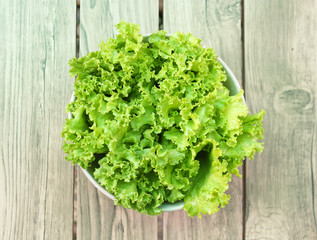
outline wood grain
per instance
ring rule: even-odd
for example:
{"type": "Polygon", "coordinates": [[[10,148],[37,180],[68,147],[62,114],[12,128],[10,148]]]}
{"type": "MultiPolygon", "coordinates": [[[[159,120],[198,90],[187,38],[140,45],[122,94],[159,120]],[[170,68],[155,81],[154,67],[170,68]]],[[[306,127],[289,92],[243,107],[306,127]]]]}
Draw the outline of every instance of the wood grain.
{"type": "Polygon", "coordinates": [[[316,211],[316,175],[317,171],[316,164],[317,157],[316,152],[316,107],[317,87],[316,83],[317,75],[317,2],[308,0],[275,1],[271,0],[255,1],[247,0],[245,4],[245,19],[246,93],[247,100],[252,112],[256,112],[263,108],[267,111],[264,122],[265,136],[265,151],[253,161],[247,161],[247,175],[246,190],[247,204],[246,239],[317,239],[316,211]]]}
{"type": "MultiPolygon", "coordinates": [[[[202,39],[203,46],[214,48],[220,57],[227,63],[241,83],[242,75],[241,21],[240,0],[231,0],[226,2],[214,0],[201,1],[188,0],[184,1],[178,0],[164,0],[164,28],[169,34],[178,31],[189,32],[202,39]]],[[[227,194],[231,194],[231,201],[226,207],[215,214],[211,216],[205,216],[201,219],[195,218],[190,219],[183,210],[171,213],[164,213],[163,218],[163,233],[164,239],[222,239],[242,239],[242,179],[238,178],[234,176],[227,194]]]]}
{"type": "MultiPolygon", "coordinates": [[[[79,172],[78,193],[78,227],[77,238],[79,239],[128,239],[157,239],[157,221],[158,217],[150,217],[139,213],[133,210],[128,210],[118,206],[114,206],[113,201],[109,199],[98,191],[94,187],[81,172],[79,172]]],[[[113,37],[115,32],[114,25],[123,19],[131,22],[140,24],[142,33],[148,33],[158,30],[158,2],[155,0],[148,1],[144,0],[124,1],[108,0],[81,1],[80,48],[80,53],[83,55],[90,51],[98,50],[98,44],[109,37],[113,37]]]]}
{"type": "Polygon", "coordinates": [[[0,122],[1,129],[0,139],[0,239],[72,239],[73,217],[73,166],[65,161],[65,156],[62,149],[61,129],[66,117],[65,107],[70,98],[73,81],[68,75],[67,62],[75,53],[75,1],[29,1],[13,0],[0,3],[0,20],[1,24],[0,45],[0,122]]]}

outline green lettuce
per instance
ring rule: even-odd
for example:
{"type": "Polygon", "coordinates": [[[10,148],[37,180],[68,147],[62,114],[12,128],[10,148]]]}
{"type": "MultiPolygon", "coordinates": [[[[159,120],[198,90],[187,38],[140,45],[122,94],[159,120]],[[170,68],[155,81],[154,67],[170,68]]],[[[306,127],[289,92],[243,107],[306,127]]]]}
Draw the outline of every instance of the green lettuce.
{"type": "Polygon", "coordinates": [[[167,38],[165,30],[151,34],[146,40],[140,33],[139,26],[123,21],[116,26],[119,31],[116,37],[101,43],[99,51],[89,53],[81,58],[69,60],[71,76],[77,76],[74,86],[75,100],[68,105],[67,109],[72,115],[73,119],[67,119],[62,132],[64,140],[63,150],[67,153],[67,160],[84,168],[95,166],[94,176],[102,186],[115,196],[115,203],[127,208],[132,208],[142,213],[153,215],[162,213],[160,206],[165,202],[173,203],[184,199],[184,208],[190,216],[214,213],[227,204],[230,198],[225,192],[233,174],[239,176],[238,168],[246,157],[253,158],[255,151],[263,151],[263,144],[257,141],[263,138],[262,120],[264,111],[254,114],[248,114],[248,110],[242,99],[243,91],[231,97],[229,91],[223,84],[228,79],[213,49],[201,47],[201,40],[192,35],[178,32],[167,38]]]}

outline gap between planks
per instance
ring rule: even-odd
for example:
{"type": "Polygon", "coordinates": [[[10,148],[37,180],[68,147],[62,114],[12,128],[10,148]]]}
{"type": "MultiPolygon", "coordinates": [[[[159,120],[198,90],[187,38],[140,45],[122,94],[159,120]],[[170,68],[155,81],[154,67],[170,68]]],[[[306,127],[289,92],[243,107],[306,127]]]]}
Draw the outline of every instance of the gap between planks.
{"type": "MultiPolygon", "coordinates": [[[[241,69],[241,76],[242,84],[241,88],[244,89],[244,97],[246,101],[245,76],[245,35],[244,6],[244,0],[241,0],[240,7],[241,5],[241,17],[240,15],[241,21],[241,69]]],[[[242,220],[242,240],[246,239],[245,229],[246,231],[246,173],[247,169],[246,166],[247,162],[245,158],[242,169],[242,220]]]]}
{"type": "MultiPolygon", "coordinates": [[[[241,87],[244,91],[244,98],[246,101],[245,76],[245,51],[244,53],[245,47],[245,40],[244,42],[245,36],[245,32],[244,11],[244,0],[241,0],[240,4],[241,8],[241,17],[240,15],[241,23],[241,75],[242,85],[241,87]]],[[[242,227],[242,240],[246,240],[246,233],[245,235],[246,225],[246,200],[247,192],[246,194],[247,168],[246,166],[247,162],[245,158],[242,168],[242,227]]]]}
{"type": "MultiPolygon", "coordinates": [[[[76,166],[74,166],[73,185],[73,240],[76,240],[77,238],[77,219],[78,213],[77,208],[78,184],[78,167],[76,166]]],[[[80,46],[80,0],[76,0],[76,32],[75,36],[76,42],[76,50],[75,54],[76,58],[79,58],[80,46]]]]}

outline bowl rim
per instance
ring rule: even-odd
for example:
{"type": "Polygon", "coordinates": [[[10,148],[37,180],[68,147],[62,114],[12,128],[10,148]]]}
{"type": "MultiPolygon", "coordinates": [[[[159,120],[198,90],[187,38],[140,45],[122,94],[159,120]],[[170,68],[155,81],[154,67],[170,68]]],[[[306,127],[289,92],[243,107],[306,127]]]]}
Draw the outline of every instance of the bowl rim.
{"type": "MultiPolygon", "coordinates": [[[[217,58],[223,67],[225,71],[227,76],[227,80],[224,84],[228,89],[230,93],[230,95],[235,95],[239,92],[241,88],[239,83],[232,71],[224,61],[218,56],[217,58]]],[[[80,167],[83,172],[85,175],[89,180],[99,191],[112,200],[115,200],[115,196],[107,191],[107,190],[98,183],[94,177],[89,173],[87,169],[80,167]]],[[[165,202],[159,207],[162,211],[163,212],[167,212],[179,210],[183,209],[184,205],[184,201],[182,200],[183,201],[178,201],[173,203],[165,202]]],[[[74,102],[75,101],[74,90],[71,97],[70,102],[74,102]]],[[[67,118],[72,120],[72,115],[69,111],[67,117],[67,118]]],[[[143,34],[143,38],[147,38],[152,34],[143,34]]],[[[243,95],[242,98],[245,105],[245,100],[243,95]]],[[[171,36],[171,34],[166,34],[166,36],[171,36]]],[[[205,46],[202,47],[206,48],[205,46]]]]}

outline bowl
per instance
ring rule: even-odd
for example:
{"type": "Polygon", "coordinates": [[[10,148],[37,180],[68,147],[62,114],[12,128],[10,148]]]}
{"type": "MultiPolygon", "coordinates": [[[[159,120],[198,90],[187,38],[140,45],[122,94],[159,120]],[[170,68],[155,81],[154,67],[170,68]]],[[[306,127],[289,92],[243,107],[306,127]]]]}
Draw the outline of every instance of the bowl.
{"type": "MultiPolygon", "coordinates": [[[[218,58],[218,59],[225,71],[227,76],[227,80],[224,84],[224,86],[228,88],[230,95],[235,95],[239,92],[240,88],[240,86],[236,78],[231,70],[223,60],[219,57],[218,58]]],[[[94,166],[92,166],[87,169],[81,168],[81,169],[86,176],[93,185],[103,194],[109,198],[113,200],[115,200],[115,196],[107,191],[107,190],[98,183],[94,176],[94,166]]],[[[166,202],[161,205],[160,208],[163,212],[167,212],[174,211],[182,209],[184,205],[184,201],[179,201],[174,203],[170,203],[166,202]]],[[[151,35],[149,34],[147,34],[142,36],[146,39],[151,35]]],[[[71,99],[72,103],[75,99],[74,93],[73,93],[71,99]]],[[[68,118],[71,119],[72,117],[71,113],[68,113],[68,118]]]]}

